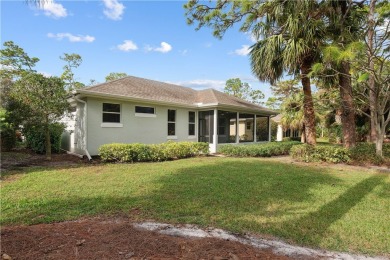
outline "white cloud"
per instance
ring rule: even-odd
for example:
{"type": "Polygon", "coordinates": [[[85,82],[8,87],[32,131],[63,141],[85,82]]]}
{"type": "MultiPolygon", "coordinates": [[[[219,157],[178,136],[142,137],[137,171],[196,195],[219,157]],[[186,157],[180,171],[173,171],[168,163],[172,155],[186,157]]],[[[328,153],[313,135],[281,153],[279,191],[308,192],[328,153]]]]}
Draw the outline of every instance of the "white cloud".
{"type": "Polygon", "coordinates": [[[63,4],[56,3],[52,0],[48,0],[50,1],[43,1],[43,2],[39,7],[40,10],[43,10],[44,14],[47,16],[54,18],[63,18],[67,16],[68,15],[67,10],[61,5],[63,4]]]}
{"type": "Polygon", "coordinates": [[[170,83],[180,85],[188,87],[195,89],[206,89],[211,88],[222,91],[224,89],[226,81],[220,80],[203,79],[199,79],[197,80],[193,80],[177,82],[167,82],[170,83]]]}
{"type": "Polygon", "coordinates": [[[49,33],[46,35],[50,38],[54,38],[58,40],[62,40],[62,39],[66,38],[71,42],[86,42],[90,43],[94,41],[95,39],[95,37],[87,35],[74,35],[70,33],[59,33],[55,34],[51,33],[49,33]]]}
{"type": "Polygon", "coordinates": [[[117,49],[123,51],[127,52],[132,51],[134,51],[138,49],[137,45],[134,42],[130,40],[125,40],[123,44],[121,44],[117,45],[117,49]]]}
{"type": "Polygon", "coordinates": [[[125,6],[121,3],[120,3],[116,0],[103,0],[103,1],[105,8],[103,12],[106,17],[113,20],[121,20],[124,12],[125,6]]]}
{"type": "Polygon", "coordinates": [[[241,56],[245,56],[249,54],[250,50],[250,46],[248,45],[242,45],[242,48],[234,50],[233,53],[234,54],[241,56]]]}
{"type": "Polygon", "coordinates": [[[166,53],[172,50],[172,46],[169,44],[165,42],[161,42],[160,47],[151,47],[150,45],[146,45],[144,48],[146,52],[154,51],[164,53],[166,53]]]}

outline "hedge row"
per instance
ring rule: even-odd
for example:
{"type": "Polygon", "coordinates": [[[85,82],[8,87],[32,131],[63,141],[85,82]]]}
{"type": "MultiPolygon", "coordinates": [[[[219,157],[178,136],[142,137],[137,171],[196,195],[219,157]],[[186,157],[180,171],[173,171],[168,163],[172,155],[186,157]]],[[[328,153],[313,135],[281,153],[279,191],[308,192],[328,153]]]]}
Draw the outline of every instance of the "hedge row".
{"type": "MultiPolygon", "coordinates": [[[[351,148],[350,155],[352,160],[357,163],[365,163],[374,164],[378,165],[383,163],[384,162],[384,158],[382,158],[376,154],[375,148],[375,144],[371,143],[359,143],[357,146],[352,149],[351,148]]],[[[383,146],[383,156],[386,158],[390,158],[390,144],[388,143],[384,143],[383,146]]]]}
{"type": "MultiPolygon", "coordinates": [[[[317,162],[346,163],[350,162],[359,164],[364,163],[380,165],[384,162],[384,159],[376,155],[375,150],[375,144],[369,143],[358,143],[355,147],[349,150],[338,145],[319,145],[313,146],[305,144],[295,146],[291,149],[290,154],[293,158],[299,160],[307,162],[317,162]]],[[[390,144],[383,144],[383,156],[389,158],[390,156],[390,144]]]]}
{"type": "Polygon", "coordinates": [[[340,146],[330,145],[317,145],[315,146],[306,144],[303,144],[292,147],[290,151],[290,156],[295,159],[306,162],[322,162],[341,163],[345,163],[350,161],[351,159],[349,150],[344,148],[340,146]]]}
{"type": "Polygon", "coordinates": [[[107,144],[100,146],[99,151],[100,156],[103,161],[118,162],[134,162],[157,161],[163,161],[191,157],[203,154],[208,154],[209,148],[208,143],[198,142],[175,142],[170,141],[160,144],[142,144],[138,143],[128,144],[118,144],[120,143],[107,144]]]}
{"type": "Polygon", "coordinates": [[[300,142],[294,141],[288,142],[273,142],[257,144],[239,145],[224,145],[220,146],[218,152],[222,154],[229,156],[250,157],[268,157],[272,156],[285,155],[289,154],[290,149],[294,146],[300,144],[300,142]]]}

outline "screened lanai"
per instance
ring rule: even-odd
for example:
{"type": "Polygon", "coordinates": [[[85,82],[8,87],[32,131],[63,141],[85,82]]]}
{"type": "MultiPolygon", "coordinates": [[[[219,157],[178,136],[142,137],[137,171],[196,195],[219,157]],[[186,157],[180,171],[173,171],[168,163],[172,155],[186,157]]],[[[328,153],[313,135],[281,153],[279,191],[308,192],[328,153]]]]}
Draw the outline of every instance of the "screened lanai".
{"type": "Polygon", "coordinates": [[[213,109],[215,110],[199,111],[198,115],[199,121],[199,125],[198,138],[200,142],[208,142],[210,145],[210,152],[217,152],[218,145],[231,144],[239,144],[263,142],[270,141],[270,115],[262,115],[259,113],[253,113],[232,111],[213,109]]]}

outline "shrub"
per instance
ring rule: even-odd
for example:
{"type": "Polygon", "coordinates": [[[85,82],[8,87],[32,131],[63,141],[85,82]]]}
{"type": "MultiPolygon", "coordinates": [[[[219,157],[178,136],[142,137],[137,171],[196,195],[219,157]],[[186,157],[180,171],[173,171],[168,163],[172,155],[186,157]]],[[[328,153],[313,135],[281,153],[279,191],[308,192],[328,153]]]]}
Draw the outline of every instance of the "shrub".
{"type": "MultiPolygon", "coordinates": [[[[358,143],[355,147],[351,149],[351,158],[354,162],[359,163],[366,163],[378,165],[384,163],[384,159],[377,155],[376,154],[375,148],[375,144],[371,143],[358,143]]],[[[384,145],[383,143],[383,156],[386,157],[390,157],[390,144],[385,143],[384,145]]]]}
{"type": "Polygon", "coordinates": [[[349,162],[351,158],[350,155],[350,151],[340,146],[332,145],[316,145],[316,146],[305,144],[301,144],[291,148],[290,155],[295,159],[300,160],[306,162],[321,162],[342,163],[349,162]]]}
{"type": "Polygon", "coordinates": [[[99,155],[103,161],[128,162],[162,161],[191,157],[203,154],[207,154],[209,148],[208,143],[184,142],[175,142],[170,141],[160,144],[151,144],[151,145],[135,143],[129,144],[121,144],[117,143],[111,144],[106,144],[99,147],[99,155]]]}
{"type": "Polygon", "coordinates": [[[267,157],[281,155],[287,155],[292,146],[299,144],[301,142],[290,141],[292,142],[272,142],[259,144],[239,145],[227,144],[219,147],[218,152],[229,156],[250,157],[267,157]]]}
{"type": "Polygon", "coordinates": [[[16,133],[12,126],[8,126],[4,125],[1,128],[0,134],[1,142],[1,150],[4,151],[8,151],[15,147],[16,145],[17,138],[16,137],[16,133]]]}
{"type": "MultiPolygon", "coordinates": [[[[26,146],[32,150],[37,153],[46,153],[45,146],[45,132],[42,126],[29,126],[24,132],[26,139],[26,146]]],[[[49,127],[51,144],[51,148],[53,153],[59,153],[61,146],[61,136],[65,128],[65,125],[61,123],[53,123],[49,125],[49,127]]]]}
{"type": "Polygon", "coordinates": [[[16,133],[12,123],[8,121],[8,115],[5,109],[0,109],[0,130],[1,146],[1,150],[4,151],[8,151],[15,147],[16,145],[17,138],[16,137],[16,133]]]}
{"type": "Polygon", "coordinates": [[[283,138],[282,139],[283,142],[297,141],[301,141],[301,137],[285,137],[283,138]]]}

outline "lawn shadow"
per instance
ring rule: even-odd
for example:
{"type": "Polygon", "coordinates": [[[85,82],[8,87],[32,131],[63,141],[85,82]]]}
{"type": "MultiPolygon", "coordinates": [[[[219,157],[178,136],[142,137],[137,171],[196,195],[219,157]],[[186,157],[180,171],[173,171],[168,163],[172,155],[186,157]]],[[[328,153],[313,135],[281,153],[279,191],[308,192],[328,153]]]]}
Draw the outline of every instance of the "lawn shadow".
{"type": "MultiPolygon", "coordinates": [[[[332,224],[341,219],[354,207],[360,202],[377,187],[381,185],[385,185],[385,179],[389,176],[382,174],[373,174],[373,175],[359,182],[333,200],[323,205],[317,210],[292,221],[287,221],[284,225],[284,230],[295,230],[296,238],[295,236],[295,241],[299,241],[308,244],[318,244],[325,236],[332,224]]],[[[288,237],[290,234],[285,233],[284,236],[288,237]]]]}
{"type": "Polygon", "coordinates": [[[312,190],[316,189],[318,185],[331,187],[343,183],[340,179],[331,175],[327,174],[328,170],[324,168],[316,168],[308,166],[294,166],[277,162],[234,159],[214,159],[214,163],[183,168],[176,172],[159,178],[157,182],[161,188],[151,194],[146,195],[144,199],[153,207],[148,210],[154,211],[156,215],[167,221],[186,223],[192,223],[204,225],[215,225],[236,231],[257,229],[264,230],[271,227],[276,221],[281,222],[287,219],[296,219],[300,217],[307,204],[314,200],[312,190]]]}

